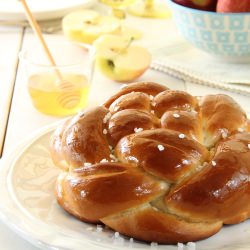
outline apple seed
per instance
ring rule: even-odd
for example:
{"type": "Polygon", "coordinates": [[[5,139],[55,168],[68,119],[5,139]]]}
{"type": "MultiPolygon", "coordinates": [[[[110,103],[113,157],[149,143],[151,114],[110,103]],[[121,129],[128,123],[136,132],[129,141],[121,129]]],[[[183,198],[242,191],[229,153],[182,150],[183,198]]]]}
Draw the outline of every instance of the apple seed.
{"type": "Polygon", "coordinates": [[[108,60],[107,63],[110,67],[114,68],[115,66],[113,61],[112,60],[108,60]]]}

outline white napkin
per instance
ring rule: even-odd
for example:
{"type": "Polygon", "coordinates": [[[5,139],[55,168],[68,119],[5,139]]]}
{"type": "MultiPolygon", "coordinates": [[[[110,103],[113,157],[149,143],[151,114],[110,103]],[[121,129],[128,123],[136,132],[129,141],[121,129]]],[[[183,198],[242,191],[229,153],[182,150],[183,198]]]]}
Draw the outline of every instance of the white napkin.
{"type": "Polygon", "coordinates": [[[158,71],[163,72],[176,78],[183,80],[187,82],[190,82],[214,88],[221,89],[229,91],[243,95],[250,97],[250,89],[249,87],[241,86],[235,86],[231,84],[214,81],[210,79],[206,78],[203,78],[199,76],[194,75],[189,72],[186,72],[183,70],[169,66],[160,62],[154,61],[151,65],[151,69],[157,70],[158,71]]]}
{"type": "Polygon", "coordinates": [[[150,44],[151,52],[153,55],[153,61],[151,68],[162,71],[185,80],[189,80],[196,83],[227,90],[243,94],[250,95],[250,58],[248,63],[239,63],[227,62],[218,57],[210,55],[200,50],[195,48],[178,36],[173,37],[170,39],[168,43],[164,46],[157,45],[152,43],[150,44]]]}

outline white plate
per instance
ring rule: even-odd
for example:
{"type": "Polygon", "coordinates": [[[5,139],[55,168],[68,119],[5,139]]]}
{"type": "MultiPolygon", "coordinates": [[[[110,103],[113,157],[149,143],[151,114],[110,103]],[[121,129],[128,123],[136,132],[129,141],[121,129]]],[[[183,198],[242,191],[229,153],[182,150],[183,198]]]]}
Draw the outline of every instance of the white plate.
{"type": "MultiPolygon", "coordinates": [[[[84,223],[77,220],[65,212],[57,205],[54,195],[54,183],[59,170],[53,166],[49,153],[49,143],[51,132],[57,125],[44,129],[21,145],[2,161],[2,165],[0,169],[0,184],[1,201],[0,205],[1,217],[10,227],[27,240],[33,244],[44,249],[69,249],[74,250],[91,249],[95,250],[104,249],[109,249],[124,250],[129,248],[141,250],[152,249],[159,249],[177,250],[177,246],[152,245],[136,241],[132,243],[125,237],[114,238],[114,231],[105,228],[100,233],[95,225],[84,223]]],[[[250,220],[238,225],[224,227],[219,233],[206,240],[201,241],[196,244],[196,250],[250,250],[250,220]]]]}
{"type": "MultiPolygon", "coordinates": [[[[96,0],[27,0],[27,3],[37,20],[46,20],[50,19],[59,18],[72,11],[80,8],[84,8],[93,6],[96,2],[96,0]]],[[[0,20],[26,20],[22,5],[18,0],[0,0],[0,20]]]]}

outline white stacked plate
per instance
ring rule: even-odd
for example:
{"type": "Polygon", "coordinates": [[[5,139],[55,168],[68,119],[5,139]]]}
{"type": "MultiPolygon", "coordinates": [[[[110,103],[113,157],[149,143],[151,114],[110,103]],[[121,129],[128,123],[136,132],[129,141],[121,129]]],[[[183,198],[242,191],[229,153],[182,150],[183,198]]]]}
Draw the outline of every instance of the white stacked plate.
{"type": "MultiPolygon", "coordinates": [[[[168,246],[164,245],[149,244],[144,242],[134,241],[100,225],[96,225],[84,223],[67,214],[57,203],[54,194],[54,189],[56,178],[60,170],[55,167],[50,159],[49,146],[50,137],[52,132],[58,124],[40,131],[25,142],[21,144],[12,152],[1,161],[0,172],[0,192],[1,196],[0,211],[0,218],[11,228],[28,241],[38,247],[45,249],[53,249],[76,250],[89,249],[96,250],[105,249],[124,250],[129,249],[140,250],[155,249],[160,250],[162,249],[175,250],[179,248],[175,245],[168,246]]],[[[196,243],[196,250],[250,250],[250,220],[240,224],[231,226],[226,226],[217,234],[205,240],[196,243]]]]}
{"type": "MultiPolygon", "coordinates": [[[[27,0],[27,3],[37,20],[46,20],[59,18],[74,10],[81,8],[87,8],[93,6],[96,2],[96,0],[27,0]]],[[[20,2],[17,0],[0,0],[0,20],[26,20],[24,12],[20,2]]]]}

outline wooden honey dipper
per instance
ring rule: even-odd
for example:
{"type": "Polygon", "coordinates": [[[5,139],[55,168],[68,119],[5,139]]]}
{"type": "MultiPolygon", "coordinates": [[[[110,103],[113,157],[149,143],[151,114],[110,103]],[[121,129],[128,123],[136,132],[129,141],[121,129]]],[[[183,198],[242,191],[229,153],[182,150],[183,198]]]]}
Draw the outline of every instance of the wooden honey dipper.
{"type": "Polygon", "coordinates": [[[43,36],[40,28],[29,7],[26,2],[26,0],[19,0],[21,3],[25,11],[25,13],[29,23],[38,39],[41,44],[48,59],[52,67],[53,65],[55,72],[55,73],[58,79],[57,83],[56,81],[56,86],[63,92],[58,96],[57,100],[58,104],[62,107],[68,109],[75,107],[80,101],[81,97],[80,93],[76,90],[75,92],[74,89],[74,85],[70,82],[64,79],[61,73],[58,69],[54,59],[47,45],[43,36]]]}

